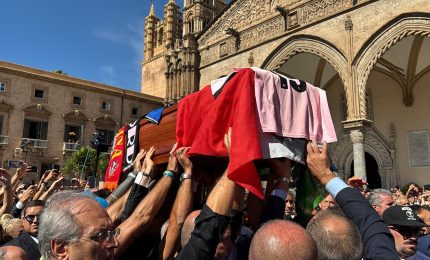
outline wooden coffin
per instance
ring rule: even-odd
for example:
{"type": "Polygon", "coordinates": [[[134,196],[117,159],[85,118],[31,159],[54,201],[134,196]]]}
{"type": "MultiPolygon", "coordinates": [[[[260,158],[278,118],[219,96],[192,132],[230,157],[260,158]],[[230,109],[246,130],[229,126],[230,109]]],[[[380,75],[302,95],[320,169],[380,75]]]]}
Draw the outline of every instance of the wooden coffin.
{"type": "MultiPolygon", "coordinates": [[[[160,164],[167,163],[169,159],[169,152],[171,151],[172,147],[176,141],[176,125],[177,103],[167,108],[163,111],[163,115],[160,121],[159,125],[154,124],[145,119],[140,120],[139,141],[139,148],[147,150],[153,145],[156,149],[153,158],[154,163],[158,165],[160,164]]],[[[227,166],[228,160],[227,158],[203,156],[193,156],[191,159],[194,165],[195,166],[205,172],[215,176],[221,175],[227,166]]]]}
{"type": "Polygon", "coordinates": [[[176,141],[176,123],[177,103],[167,108],[163,111],[163,115],[158,125],[152,123],[145,119],[141,119],[140,123],[139,138],[139,145],[140,149],[144,149],[148,151],[151,146],[155,146],[156,150],[153,157],[153,161],[157,164],[168,163],[169,153],[173,145],[176,141]]]}

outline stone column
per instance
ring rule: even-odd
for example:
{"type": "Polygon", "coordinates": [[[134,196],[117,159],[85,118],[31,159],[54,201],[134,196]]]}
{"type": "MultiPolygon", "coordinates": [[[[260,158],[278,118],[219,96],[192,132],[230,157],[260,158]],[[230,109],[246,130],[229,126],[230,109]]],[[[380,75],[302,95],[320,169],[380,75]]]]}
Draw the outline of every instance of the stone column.
{"type": "Polygon", "coordinates": [[[358,130],[351,130],[350,135],[353,145],[354,170],[354,175],[362,178],[366,177],[365,152],[364,154],[364,135],[362,131],[358,130]]]}
{"type": "Polygon", "coordinates": [[[188,94],[187,91],[187,87],[185,79],[186,74],[186,70],[185,65],[183,68],[182,66],[181,75],[181,81],[182,95],[184,96],[188,94]]]}
{"type": "Polygon", "coordinates": [[[176,87],[177,80],[176,69],[173,69],[172,76],[172,81],[173,99],[177,99],[178,94],[177,91],[177,85],[176,87]]]}
{"type": "Polygon", "coordinates": [[[168,101],[170,100],[170,96],[169,81],[169,73],[167,72],[165,72],[166,84],[166,94],[165,101],[169,102],[168,101]]]}

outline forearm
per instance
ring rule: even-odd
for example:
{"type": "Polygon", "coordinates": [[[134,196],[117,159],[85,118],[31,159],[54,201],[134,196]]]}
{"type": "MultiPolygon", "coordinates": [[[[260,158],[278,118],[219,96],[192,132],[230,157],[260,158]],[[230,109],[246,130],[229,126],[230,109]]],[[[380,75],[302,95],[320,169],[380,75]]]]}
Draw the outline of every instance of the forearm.
{"type": "Polygon", "coordinates": [[[19,178],[18,173],[15,173],[11,180],[11,183],[12,191],[15,191],[19,183],[19,178]]]}
{"type": "Polygon", "coordinates": [[[168,191],[173,181],[169,176],[163,176],[158,182],[154,188],[140,203],[136,209],[130,217],[125,221],[119,225],[121,232],[120,236],[118,238],[120,243],[119,247],[115,249],[115,256],[117,257],[121,255],[135,239],[143,233],[148,227],[152,220],[155,216],[162,205],[166,197],[168,191]]]}
{"type": "Polygon", "coordinates": [[[124,208],[124,206],[129,195],[131,189],[129,187],[128,191],[124,194],[111,205],[107,208],[107,212],[113,222],[115,223],[120,217],[124,208]]]}
{"type": "MultiPolygon", "coordinates": [[[[136,176],[136,173],[134,172],[130,173],[129,174],[127,177],[106,199],[108,201],[109,205],[109,207],[115,203],[119,198],[123,197],[124,194],[129,192],[130,188],[134,181],[136,176]]],[[[124,198],[127,198],[128,194],[127,196],[124,198]]]]}
{"type": "Polygon", "coordinates": [[[146,176],[145,176],[141,173],[140,172],[136,178],[135,183],[133,183],[121,214],[121,222],[125,221],[133,212],[141,201],[145,198],[149,191],[148,187],[151,181],[150,177],[146,176]]]}
{"type": "Polygon", "coordinates": [[[237,185],[227,177],[227,171],[226,171],[215,186],[209,195],[206,205],[214,212],[221,215],[225,216],[229,216],[233,203],[235,197],[236,191],[240,191],[237,185]]]}
{"type": "Polygon", "coordinates": [[[41,182],[43,183],[39,186],[38,186],[37,190],[38,189],[34,196],[33,197],[34,201],[35,200],[39,199],[44,192],[44,190],[46,186],[46,182],[41,182]]]}
{"type": "Polygon", "coordinates": [[[3,214],[7,213],[11,210],[13,202],[13,198],[11,188],[9,187],[4,187],[3,189],[4,191],[3,196],[3,200],[2,198],[3,203],[2,207],[0,209],[0,216],[3,214]]]}
{"type": "Polygon", "coordinates": [[[162,259],[172,259],[178,247],[180,239],[181,230],[187,215],[191,212],[193,203],[192,180],[190,179],[185,179],[181,184],[177,194],[169,220],[169,223],[166,235],[165,243],[162,252],[162,259]]]}
{"type": "Polygon", "coordinates": [[[55,193],[56,190],[51,188],[49,189],[40,196],[41,197],[37,199],[44,201],[45,201],[54,193],[55,193]]]}

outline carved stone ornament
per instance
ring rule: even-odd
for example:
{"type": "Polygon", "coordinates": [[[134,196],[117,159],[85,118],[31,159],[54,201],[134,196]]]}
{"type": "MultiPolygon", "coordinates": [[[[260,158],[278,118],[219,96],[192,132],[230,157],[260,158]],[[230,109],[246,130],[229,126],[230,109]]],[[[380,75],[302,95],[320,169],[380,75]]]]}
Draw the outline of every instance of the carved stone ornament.
{"type": "Polygon", "coordinates": [[[345,20],[345,28],[347,31],[351,31],[353,28],[353,23],[351,17],[350,18],[349,14],[345,20]]]}
{"type": "Polygon", "coordinates": [[[118,125],[118,123],[110,116],[106,114],[104,115],[102,115],[94,118],[93,120],[95,123],[99,123],[107,125],[118,125]]]}
{"type": "Polygon", "coordinates": [[[72,121],[77,122],[84,123],[87,121],[89,121],[88,117],[81,111],[78,109],[76,109],[63,113],[62,117],[63,115],[64,120],[68,121],[72,121]]]}
{"type": "Polygon", "coordinates": [[[0,111],[4,112],[8,112],[13,109],[13,106],[6,101],[7,100],[1,99],[0,100],[0,111]]]}
{"type": "Polygon", "coordinates": [[[344,10],[353,6],[353,1],[349,0],[314,0],[300,8],[299,12],[301,15],[301,24],[308,24],[326,17],[337,13],[342,10],[344,10]]]}
{"type": "Polygon", "coordinates": [[[267,8],[267,0],[242,0],[234,2],[232,5],[226,12],[221,19],[219,19],[200,37],[199,41],[199,45],[201,46],[212,41],[217,41],[225,36],[225,32],[228,28],[232,28],[237,30],[256,23],[260,20],[267,18],[271,10],[267,8]]]}
{"type": "Polygon", "coordinates": [[[45,106],[41,104],[32,104],[24,107],[23,108],[23,109],[27,116],[28,115],[33,116],[46,118],[52,114],[52,112],[51,112],[45,108],[45,106]]]}
{"type": "Polygon", "coordinates": [[[352,130],[350,134],[350,137],[353,144],[359,143],[363,143],[364,141],[364,135],[361,131],[357,130],[352,130]]]}

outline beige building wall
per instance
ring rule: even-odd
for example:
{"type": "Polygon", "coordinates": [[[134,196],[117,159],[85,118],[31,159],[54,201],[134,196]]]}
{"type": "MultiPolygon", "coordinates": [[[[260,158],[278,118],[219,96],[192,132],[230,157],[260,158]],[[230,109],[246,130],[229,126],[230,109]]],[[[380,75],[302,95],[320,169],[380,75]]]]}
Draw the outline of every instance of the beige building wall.
{"type": "Polygon", "coordinates": [[[157,97],[164,98],[166,95],[166,78],[165,73],[167,69],[166,61],[162,55],[142,64],[142,85],[141,92],[144,94],[149,94],[157,97]]]}
{"type": "Polygon", "coordinates": [[[79,141],[82,145],[88,145],[95,129],[97,128],[116,132],[120,126],[128,121],[133,120],[162,105],[162,99],[126,90],[62,75],[0,61],[0,82],[6,82],[6,93],[0,93],[0,113],[3,117],[2,131],[0,140],[8,140],[1,144],[1,164],[6,168],[8,160],[18,160],[25,159],[32,165],[38,166],[39,172],[43,164],[50,166],[57,165],[61,167],[73,151],[74,148],[65,150],[63,146],[65,142],[65,125],[83,126],[84,131],[79,141]],[[34,142],[20,150],[23,141],[24,125],[25,119],[48,122],[47,141],[43,141],[33,147],[34,142]],[[44,99],[34,97],[36,89],[44,91],[44,99]],[[83,98],[81,105],[73,105],[74,96],[83,98]],[[110,102],[110,110],[105,110],[101,107],[103,102],[110,102]],[[137,116],[132,115],[132,108],[136,108],[138,112],[137,116]]]}
{"type": "Polygon", "coordinates": [[[390,123],[394,124],[396,136],[398,170],[400,175],[400,181],[402,185],[412,182],[416,182],[420,184],[430,184],[430,166],[416,167],[410,167],[408,139],[408,132],[420,130],[430,130],[430,122],[429,118],[430,106],[430,89],[428,88],[430,80],[430,73],[428,73],[422,78],[417,83],[414,89],[414,104],[407,108],[402,101],[403,97],[401,88],[395,81],[381,73],[373,71],[368,82],[368,86],[371,90],[374,108],[374,124],[387,139],[390,132],[390,123]]]}

